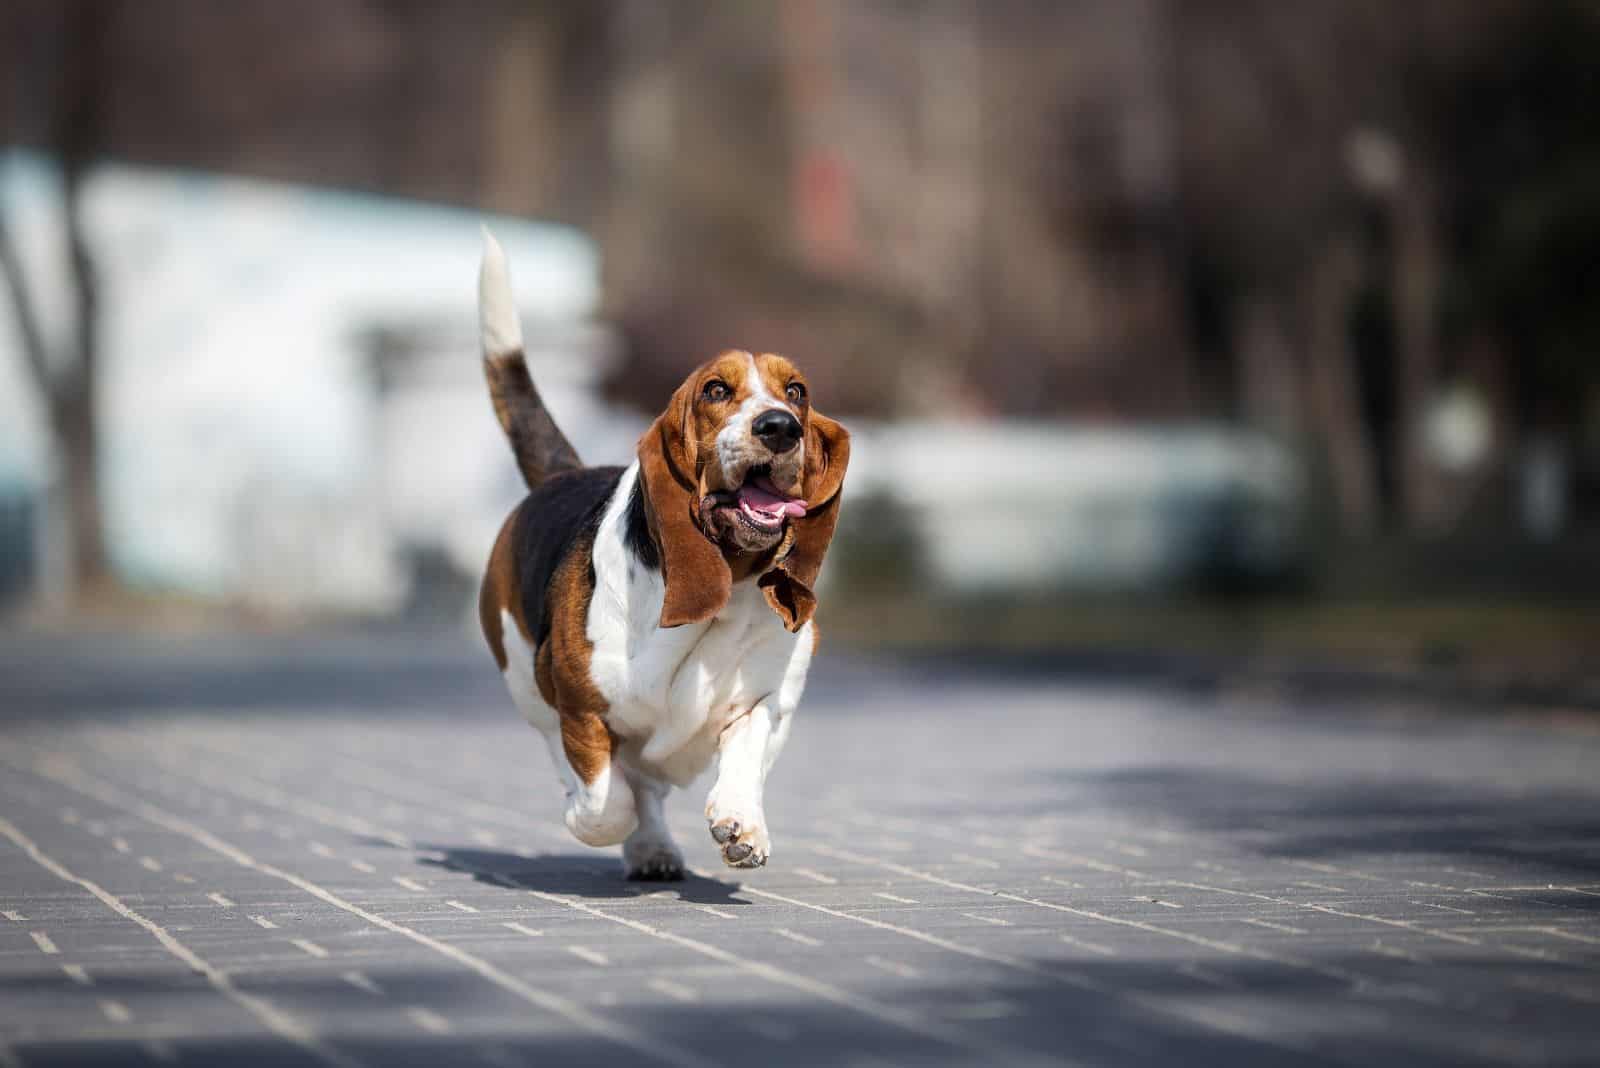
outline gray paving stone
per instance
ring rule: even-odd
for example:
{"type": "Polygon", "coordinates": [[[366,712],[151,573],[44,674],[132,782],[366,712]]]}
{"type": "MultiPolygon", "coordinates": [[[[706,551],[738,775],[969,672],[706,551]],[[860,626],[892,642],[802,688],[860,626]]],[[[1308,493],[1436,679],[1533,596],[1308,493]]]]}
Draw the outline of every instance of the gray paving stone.
{"type": "Polygon", "coordinates": [[[518,721],[484,655],[456,635],[400,633],[163,643],[107,637],[64,645],[21,635],[0,642],[0,1064],[925,1064],[1596,1063],[1600,1050],[1600,732],[1512,723],[1444,708],[1395,710],[1285,696],[1244,706],[1171,686],[823,658],[790,745],[768,787],[774,862],[759,873],[722,870],[699,815],[706,783],[673,800],[672,822],[697,873],[680,885],[625,884],[613,857],[567,838],[543,744],[518,721]]]}

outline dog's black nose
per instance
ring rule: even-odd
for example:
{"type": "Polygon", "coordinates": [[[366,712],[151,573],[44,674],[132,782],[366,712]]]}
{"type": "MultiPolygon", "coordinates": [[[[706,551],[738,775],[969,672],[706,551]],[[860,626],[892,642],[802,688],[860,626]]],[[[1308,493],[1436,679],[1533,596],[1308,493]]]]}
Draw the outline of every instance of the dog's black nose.
{"type": "Polygon", "coordinates": [[[757,416],[752,424],[752,433],[775,454],[782,454],[795,447],[802,435],[802,428],[798,420],[787,411],[780,409],[771,409],[757,416]]]}

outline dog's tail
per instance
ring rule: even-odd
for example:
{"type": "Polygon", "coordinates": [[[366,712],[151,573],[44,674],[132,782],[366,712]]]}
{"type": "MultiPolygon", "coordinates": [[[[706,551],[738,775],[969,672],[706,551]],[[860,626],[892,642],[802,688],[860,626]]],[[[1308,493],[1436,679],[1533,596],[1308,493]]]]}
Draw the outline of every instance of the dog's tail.
{"type": "Polygon", "coordinates": [[[511,286],[505,255],[498,243],[485,227],[483,256],[479,281],[480,323],[484,368],[495,413],[510,442],[520,471],[531,490],[556,473],[583,466],[576,452],[552,418],[531,379],[524,356],[523,340],[511,286]]]}

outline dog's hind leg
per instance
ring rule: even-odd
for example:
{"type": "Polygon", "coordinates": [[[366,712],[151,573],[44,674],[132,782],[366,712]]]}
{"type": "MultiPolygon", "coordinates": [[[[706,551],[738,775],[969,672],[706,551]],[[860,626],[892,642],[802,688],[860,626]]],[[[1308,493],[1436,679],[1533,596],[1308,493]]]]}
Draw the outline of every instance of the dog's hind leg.
{"type": "Polygon", "coordinates": [[[575,837],[592,847],[620,844],[636,830],[640,814],[632,787],[613,754],[613,739],[598,715],[565,712],[561,715],[559,755],[555,744],[551,752],[568,792],[563,821],[575,837]]]}
{"type": "MultiPolygon", "coordinates": [[[[583,843],[596,846],[614,845],[625,840],[638,823],[632,788],[612,758],[612,738],[598,714],[578,712],[559,713],[546,698],[538,676],[549,682],[547,647],[541,647],[536,656],[507,612],[504,617],[503,638],[506,657],[505,680],[512,699],[525,718],[544,738],[555,770],[566,794],[564,821],[569,830],[583,843]]],[[[559,699],[550,685],[551,696],[559,699]]]]}
{"type": "Polygon", "coordinates": [[[636,829],[628,836],[623,846],[624,871],[628,879],[646,881],[674,881],[683,879],[685,871],[684,858],[673,840],[665,820],[664,803],[671,789],[669,784],[630,770],[627,774],[627,781],[632,790],[638,817],[636,829]]]}

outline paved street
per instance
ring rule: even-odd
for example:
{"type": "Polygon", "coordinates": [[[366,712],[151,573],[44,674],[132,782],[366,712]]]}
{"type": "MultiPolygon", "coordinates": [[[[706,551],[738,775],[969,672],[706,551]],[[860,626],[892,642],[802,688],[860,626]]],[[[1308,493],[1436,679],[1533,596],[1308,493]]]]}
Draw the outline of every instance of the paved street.
{"type": "Polygon", "coordinates": [[[0,1067],[81,1064],[491,1065],[648,1064],[1591,1064],[1600,1062],[1600,741],[1595,722],[1544,723],[1280,692],[1240,692],[1034,671],[861,662],[827,649],[769,793],[774,860],[754,874],[724,870],[699,815],[706,784],[672,800],[675,826],[697,875],[678,885],[625,884],[614,857],[568,838],[543,743],[516,716],[484,651],[457,635],[399,634],[291,638],[0,640],[0,1067]]]}

